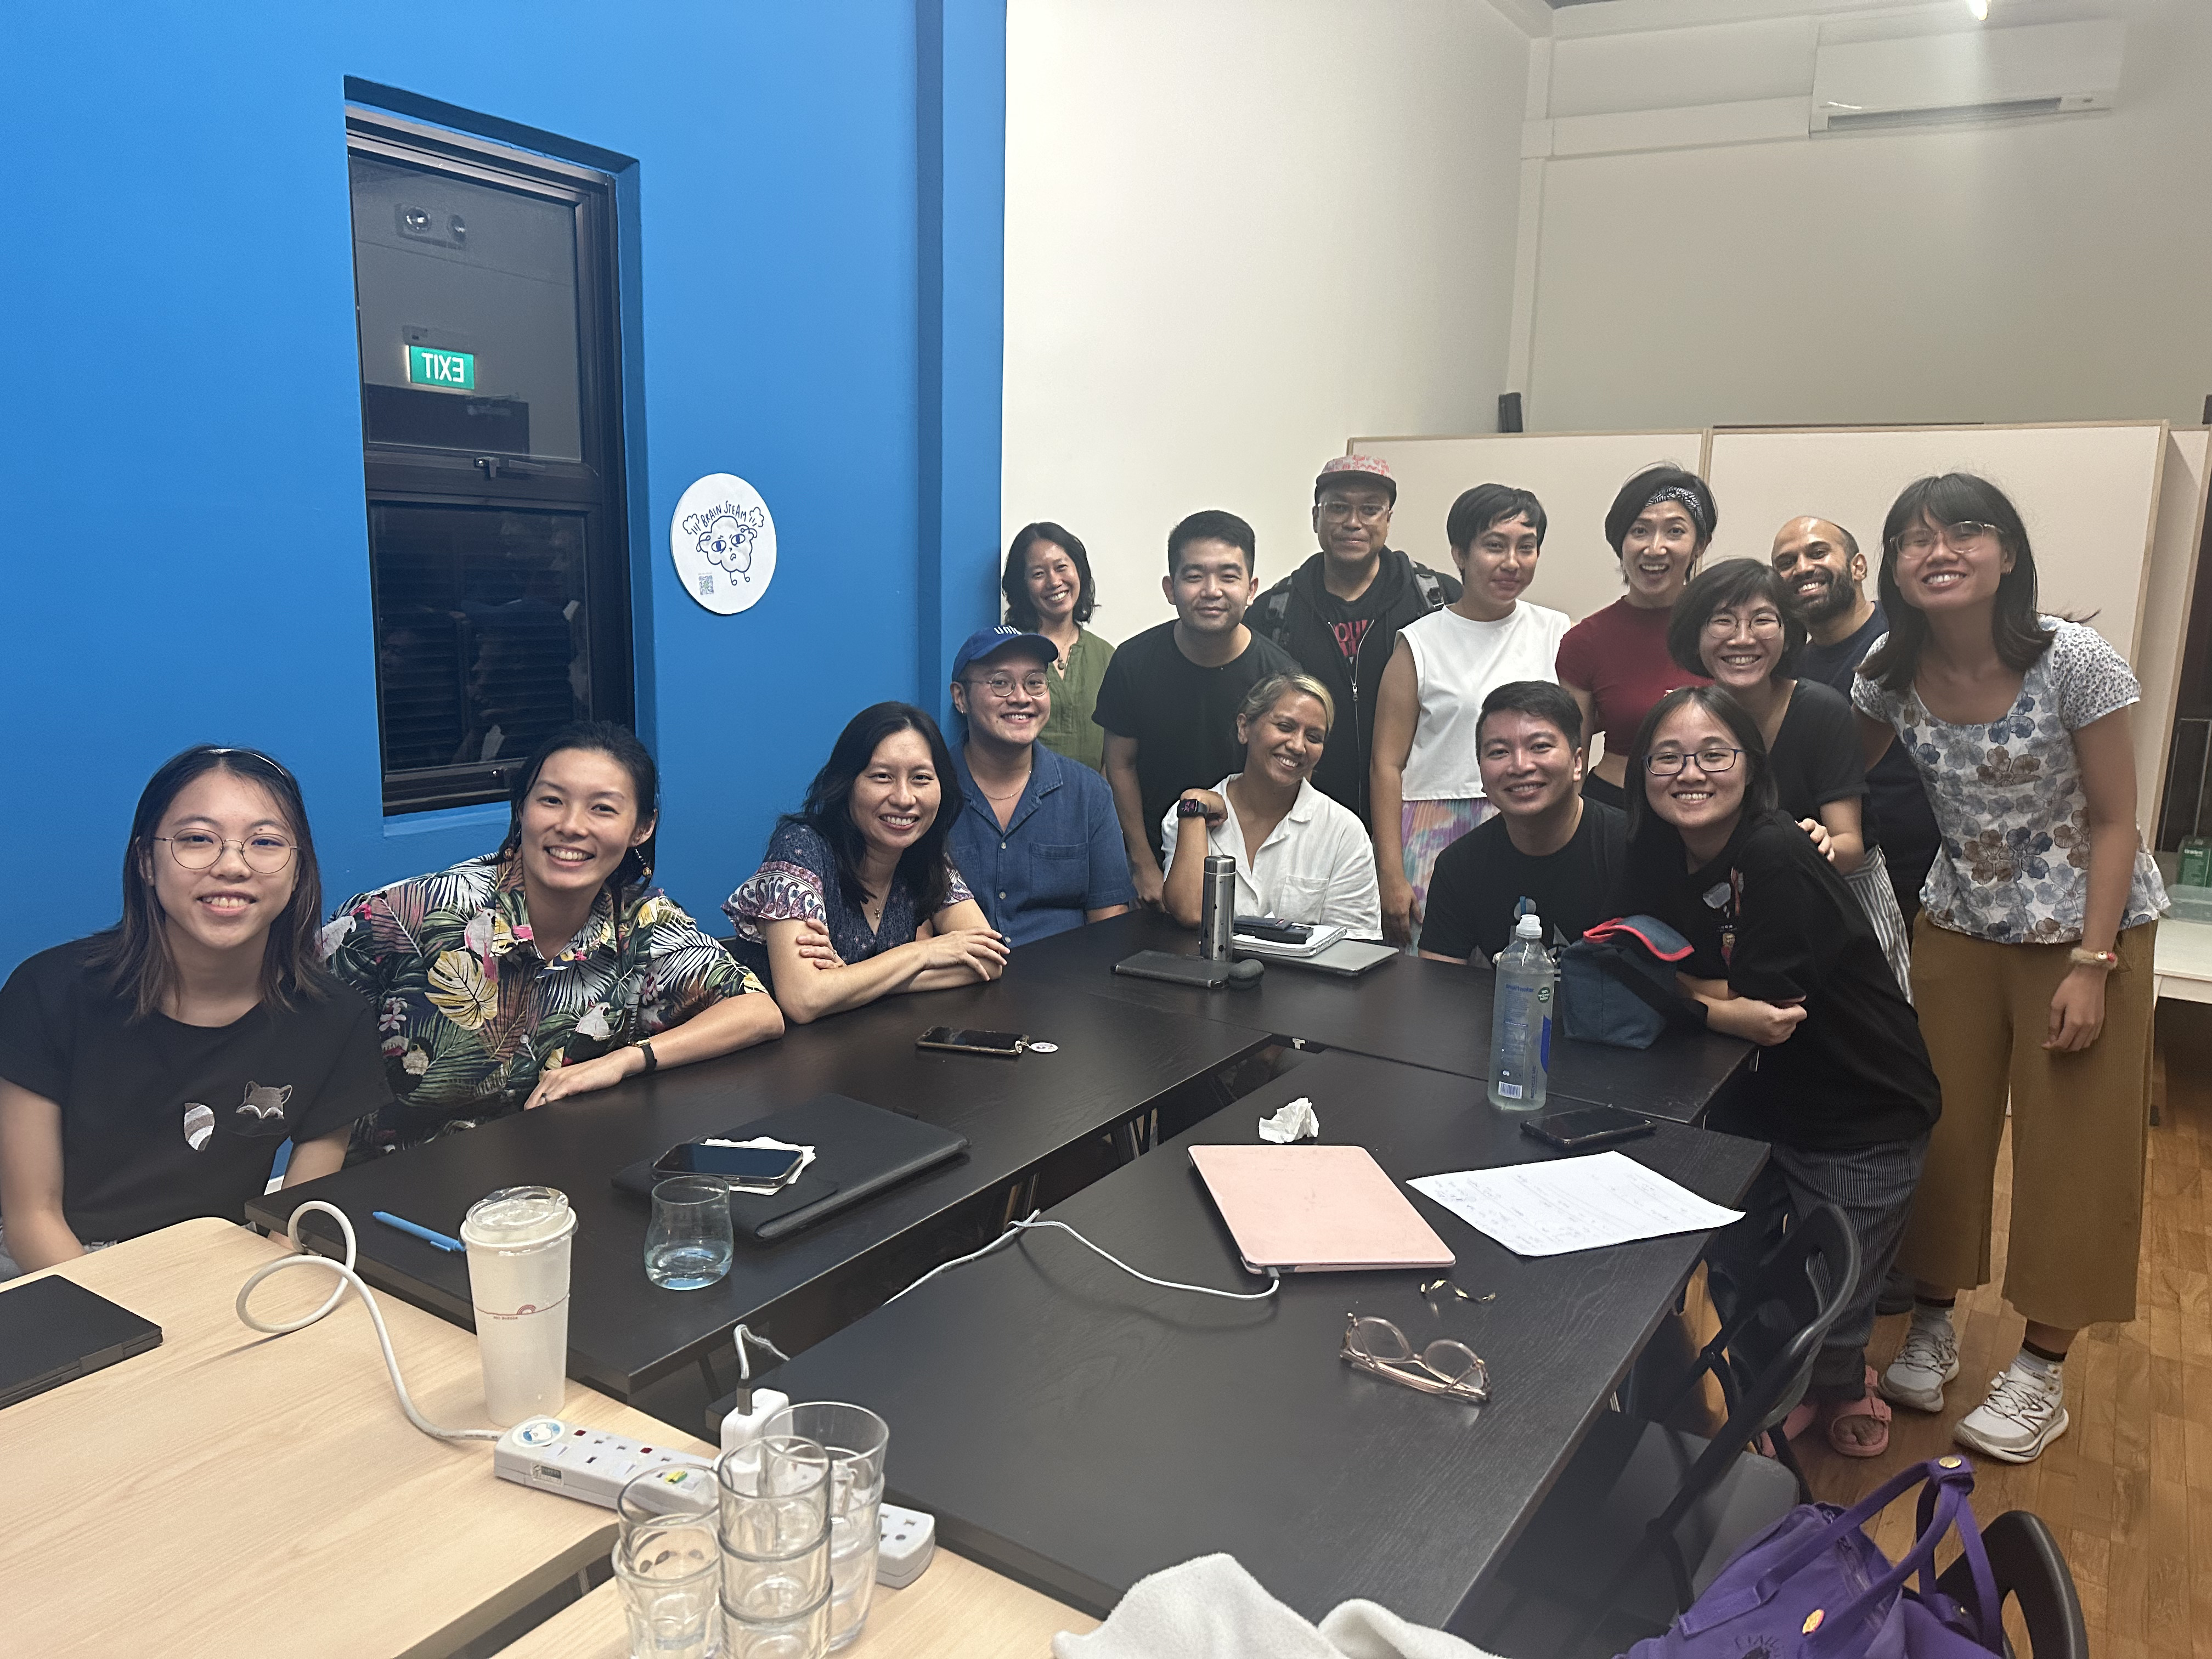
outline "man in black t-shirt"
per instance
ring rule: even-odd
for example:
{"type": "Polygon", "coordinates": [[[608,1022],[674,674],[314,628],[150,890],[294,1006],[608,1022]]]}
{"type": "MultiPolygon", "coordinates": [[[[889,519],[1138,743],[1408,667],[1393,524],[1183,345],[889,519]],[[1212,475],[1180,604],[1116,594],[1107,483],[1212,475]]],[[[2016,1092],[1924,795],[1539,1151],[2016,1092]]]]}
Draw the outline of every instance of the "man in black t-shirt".
{"type": "Polygon", "coordinates": [[[1118,646],[1099,687],[1092,719],[1104,730],[1104,773],[1112,790],[1139,903],[1157,909],[1162,901],[1161,821],[1185,789],[1212,787],[1243,767],[1244,753],[1235,730],[1238,709],[1252,686],[1273,673],[1298,672],[1291,656],[1251,632],[1243,621],[1256,589],[1255,536],[1249,524],[1232,514],[1211,509],[1186,517],[1170,534],[1164,594],[1176,610],[1177,621],[1146,630],[1118,646]]]}
{"type": "MultiPolygon", "coordinates": [[[[1869,563],[1850,532],[1830,520],[1804,516],[1787,522],[1777,534],[1771,563],[1803,605],[1811,637],[1796,665],[1798,677],[1829,685],[1849,699],[1856,667],[1888,626],[1881,606],[1863,593],[1869,563]]],[[[1893,744],[1867,775],[1868,847],[1881,846],[1908,933],[1919,908],[1919,894],[1941,841],[1917,766],[1899,744],[1893,744]]]]}
{"type": "Polygon", "coordinates": [[[1496,813],[1443,852],[1437,860],[1419,936],[1419,953],[1431,959],[1488,963],[1506,947],[1524,898],[1540,918],[1553,943],[1572,943],[1594,924],[1616,915],[1614,887],[1626,860],[1626,819],[1620,810],[1580,793],[1584,757],[1580,709],[1570,694],[1553,683],[1528,681],[1502,684],[1486,697],[1476,732],[1484,792],[1496,813]]]}

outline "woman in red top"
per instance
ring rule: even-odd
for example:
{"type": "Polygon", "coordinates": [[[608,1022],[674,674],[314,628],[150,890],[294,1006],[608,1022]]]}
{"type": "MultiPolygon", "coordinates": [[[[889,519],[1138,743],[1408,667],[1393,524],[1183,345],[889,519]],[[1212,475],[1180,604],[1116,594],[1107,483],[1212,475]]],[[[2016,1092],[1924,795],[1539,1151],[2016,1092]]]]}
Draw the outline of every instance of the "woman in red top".
{"type": "Polygon", "coordinates": [[[1625,760],[1643,717],[1667,690],[1708,682],[1682,671],[1670,655],[1667,637],[1672,609],[1715,532],[1718,512],[1711,489],[1700,477],[1669,464],[1641,471],[1622,487],[1606,518],[1605,530],[1628,588],[1621,600],[1583,619],[1564,635],[1557,656],[1557,676],[1583,709],[1586,728],[1603,734],[1605,753],[1585,776],[1583,794],[1626,810],[1625,760]]]}

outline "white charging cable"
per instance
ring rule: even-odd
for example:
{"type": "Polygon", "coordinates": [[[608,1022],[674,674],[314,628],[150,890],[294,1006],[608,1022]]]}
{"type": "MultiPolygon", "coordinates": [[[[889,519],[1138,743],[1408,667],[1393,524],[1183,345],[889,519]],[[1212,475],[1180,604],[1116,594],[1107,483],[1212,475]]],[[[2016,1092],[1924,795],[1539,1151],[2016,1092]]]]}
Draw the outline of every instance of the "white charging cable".
{"type": "Polygon", "coordinates": [[[350,1220],[339,1208],[324,1200],[307,1200],[293,1211],[287,1232],[296,1253],[267,1263],[249,1276],[241,1286],[234,1304],[238,1316],[248,1328],[272,1336],[294,1333],[316,1322],[337,1308],[349,1287],[357,1291],[371,1318],[398,1402],[410,1423],[427,1435],[447,1440],[500,1440],[501,1431],[486,1429],[444,1429],[422,1417],[408,1394],[378,1303],[369,1288],[356,1272],[356,1239],[350,1220]],[[247,1309],[251,1292],[262,1280],[282,1270],[307,1264],[333,1272],[339,1281],[324,1304],[313,1312],[293,1322],[270,1324],[257,1318],[247,1309]],[[302,1218],[311,1211],[322,1211],[335,1218],[343,1237],[343,1262],[312,1252],[301,1238],[302,1218]]]}
{"type": "Polygon", "coordinates": [[[1157,1279],[1129,1266],[1061,1221],[1037,1219],[1042,1212],[1033,1211],[1028,1218],[1012,1222],[1000,1237],[977,1251],[942,1263],[887,1300],[894,1303],[945,1271],[978,1260],[1004,1246],[1024,1231],[1050,1229],[1064,1231],[1124,1273],[1154,1286],[1232,1300],[1254,1301],[1272,1297],[1280,1287],[1280,1273],[1270,1268],[1268,1287],[1258,1292],[1243,1293],[1157,1279]]]}
{"type": "Polygon", "coordinates": [[[751,1362],[747,1343],[757,1346],[779,1362],[787,1363],[791,1358],[766,1336],[750,1330],[746,1323],[741,1322],[734,1328],[733,1337],[739,1365],[741,1383],[750,1382],[751,1362]]]}

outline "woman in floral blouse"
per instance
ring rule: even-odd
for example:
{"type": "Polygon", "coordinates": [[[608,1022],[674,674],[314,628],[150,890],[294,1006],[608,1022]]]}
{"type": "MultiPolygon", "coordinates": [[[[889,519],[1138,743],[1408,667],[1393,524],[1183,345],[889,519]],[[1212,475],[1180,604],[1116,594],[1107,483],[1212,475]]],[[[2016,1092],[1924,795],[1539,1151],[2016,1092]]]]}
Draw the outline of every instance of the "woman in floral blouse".
{"type": "Polygon", "coordinates": [[[571,725],[547,739],[518,779],[509,836],[496,852],[349,899],[323,932],[330,969],[374,1003],[397,1104],[363,1124],[356,1146],[391,1152],[511,1111],[606,1087],[642,1072],[708,1059],[781,1035],[782,1016],[756,979],[659,890],[647,887],[657,814],[657,768],[632,733],[606,722],[571,725]]]}
{"type": "Polygon", "coordinates": [[[1898,1265],[1917,1279],[1912,1328],[1881,1384],[1889,1400],[1935,1413],[1960,1364],[1951,1310],[1958,1289],[1989,1280],[1994,1170],[2010,1100],[2014,1191],[2004,1294],[2027,1321],[2024,1349],[1954,1432],[1963,1443],[2008,1462],[2028,1462],[2068,1427],[2060,1363],[2081,1326],[2135,1317],[2151,1046],[2154,926],[2167,901],[2134,820],[2136,781],[2128,709],[2140,692],[2124,659],[2089,627],[2037,613],[2035,568],[2021,517],[2001,491],[1980,477],[1952,473],[1910,485],[1889,513],[1879,586],[1892,631],[1869,652],[1853,688],[1868,765],[1899,740],[1918,767],[1943,836],[1912,941],[1912,991],[1944,1100],[1898,1265]]]}
{"type": "Polygon", "coordinates": [[[885,702],[864,709],[849,721],[809,789],[802,812],[784,817],[773,833],[764,861],[723,905],[738,929],[735,951],[769,974],[776,999],[789,1018],[802,1024],[895,994],[996,980],[1004,970],[1009,950],[951,862],[945,848],[954,813],[944,807],[953,763],[940,730],[927,712],[909,704],[885,702]]]}

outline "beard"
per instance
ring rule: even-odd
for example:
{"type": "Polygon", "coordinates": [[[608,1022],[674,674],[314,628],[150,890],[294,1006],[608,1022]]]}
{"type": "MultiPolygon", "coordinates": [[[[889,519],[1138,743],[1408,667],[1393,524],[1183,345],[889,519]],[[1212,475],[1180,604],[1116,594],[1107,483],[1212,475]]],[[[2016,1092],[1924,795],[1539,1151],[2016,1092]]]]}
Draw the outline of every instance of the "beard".
{"type": "Polygon", "coordinates": [[[1799,601],[1808,623],[1818,624],[1850,611],[1858,596],[1850,583],[1838,576],[1826,575],[1826,586],[1813,593],[1799,596],[1799,601]]]}

